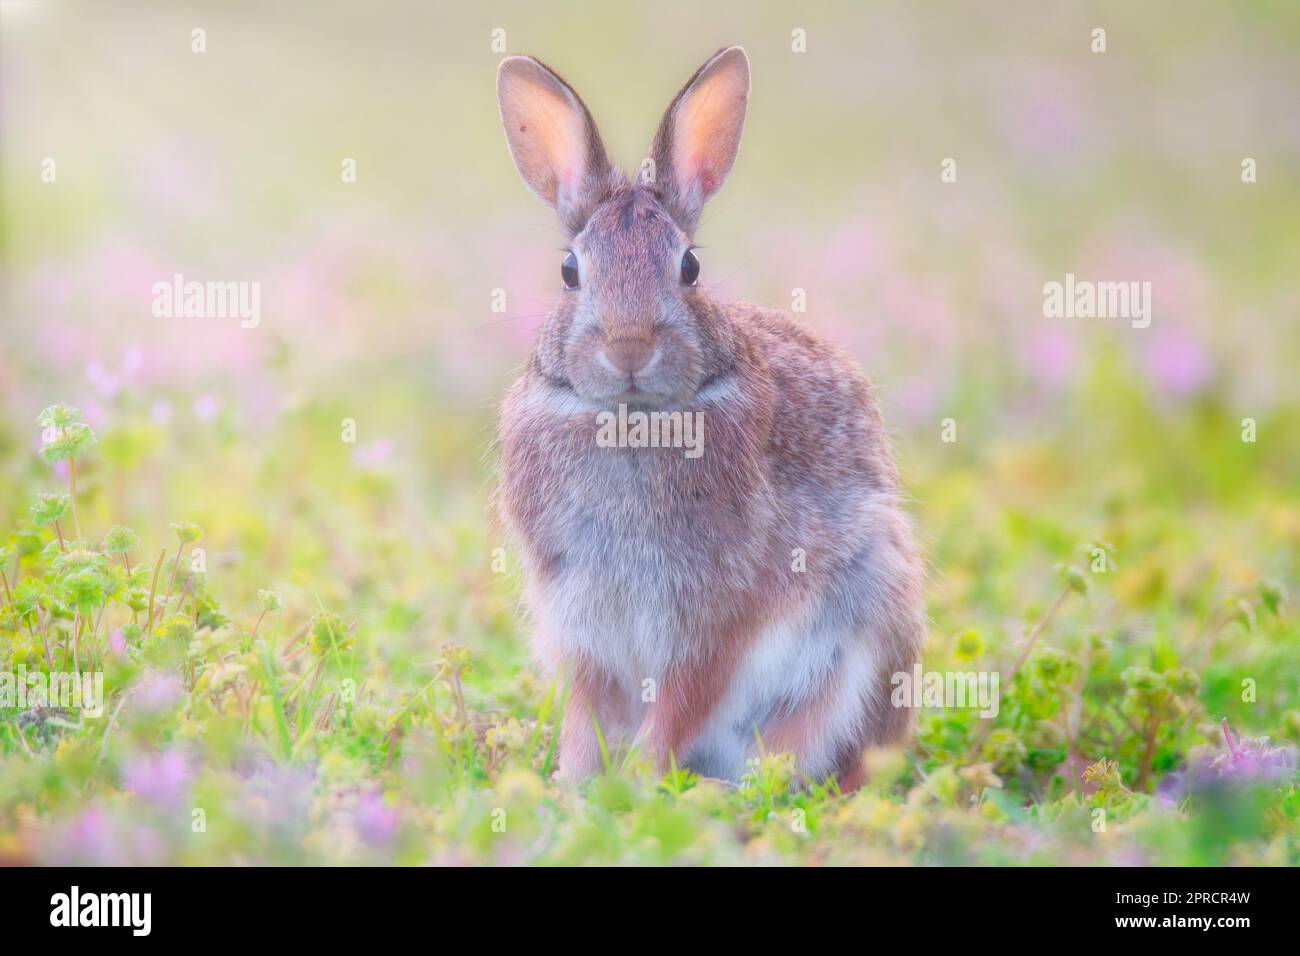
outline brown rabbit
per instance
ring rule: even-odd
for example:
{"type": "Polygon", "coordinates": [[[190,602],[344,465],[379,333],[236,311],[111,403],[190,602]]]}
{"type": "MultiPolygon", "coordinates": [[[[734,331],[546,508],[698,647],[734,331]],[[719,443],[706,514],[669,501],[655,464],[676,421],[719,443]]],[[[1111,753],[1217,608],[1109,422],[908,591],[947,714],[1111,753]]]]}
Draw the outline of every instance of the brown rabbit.
{"type": "Polygon", "coordinates": [[[890,445],[868,381],[848,357],[775,310],[714,300],[696,283],[700,265],[691,245],[703,204],[719,190],[736,157],[750,89],[748,57],[739,46],[711,56],[675,97],[663,118],[640,176],[632,182],[610,163],[589,112],[571,87],[537,59],[509,56],[497,72],[501,115],[515,164],[532,191],[556,210],[570,240],[561,271],[565,286],[520,379],[511,387],[500,410],[500,509],[524,553],[527,604],[536,622],[535,651],[545,667],[571,681],[559,746],[560,769],[567,776],[586,776],[602,766],[597,728],[611,749],[623,743],[645,747],[662,767],[672,758],[699,773],[737,780],[757,751],[792,752],[808,780],[837,775],[845,790],[860,785],[863,749],[907,739],[911,711],[891,706],[891,674],[912,671],[924,636],[923,567],[900,496],[890,445]],[[696,422],[696,454],[667,442],[600,441],[612,418],[659,413],[661,422],[696,422]]]}

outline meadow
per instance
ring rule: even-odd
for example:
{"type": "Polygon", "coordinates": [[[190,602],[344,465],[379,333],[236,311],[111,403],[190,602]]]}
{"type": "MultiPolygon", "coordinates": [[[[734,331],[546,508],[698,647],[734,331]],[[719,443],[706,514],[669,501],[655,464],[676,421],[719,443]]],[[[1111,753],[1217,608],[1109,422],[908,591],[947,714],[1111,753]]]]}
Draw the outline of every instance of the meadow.
{"type": "Polygon", "coordinates": [[[564,683],[544,680],[530,659],[517,551],[491,521],[494,412],[556,290],[559,234],[514,176],[494,111],[492,25],[571,76],[629,165],[677,84],[718,41],[688,51],[660,16],[622,10],[598,28],[625,45],[592,46],[593,24],[568,31],[528,5],[386,16],[325,7],[302,40],[282,5],[251,25],[201,5],[166,14],[69,4],[26,17],[4,12],[3,254],[6,277],[0,363],[0,671],[36,686],[53,674],[102,673],[103,714],[0,699],[0,862],[43,864],[679,864],[1294,865],[1300,862],[1300,622],[1294,606],[1300,562],[1299,127],[1283,93],[1300,73],[1300,17],[1285,5],[1199,11],[1219,32],[1116,3],[1069,15],[1022,6],[1024,31],[1001,35],[969,11],[939,15],[899,4],[810,15],[807,59],[790,54],[791,8],[700,12],[700,32],[747,45],[755,68],[754,101],[737,170],[701,229],[706,282],[719,294],[785,307],[807,294],[798,318],[852,351],[876,382],[930,571],[925,671],[999,674],[998,711],[922,706],[910,746],[867,753],[868,784],[846,795],[831,781],[802,784],[788,754],[765,753],[737,786],[651,768],[640,753],[608,752],[604,773],[582,784],[553,777],[564,683]],[[1042,287],[1067,275],[1152,281],[1151,324],[1046,316],[1042,287]],[[150,289],[176,275],[261,281],[261,322],[157,317],[150,289]],[[190,50],[190,23],[200,11],[213,42],[202,56],[190,50]],[[1096,17],[1111,25],[1111,52],[1088,51],[1096,17]],[[1259,181],[1243,181],[1242,156],[1259,158],[1259,181]],[[941,160],[956,153],[958,180],[944,183],[941,160]],[[40,178],[47,150],[58,160],[57,181],[40,178]],[[359,157],[355,182],[338,177],[347,156],[359,157]]]}
{"type": "MultiPolygon", "coordinates": [[[[5,494],[31,502],[5,539],[3,629],[6,670],[103,670],[105,713],[96,720],[57,708],[11,709],[0,729],[5,860],[18,861],[169,863],[598,863],[1296,863],[1295,756],[1285,742],[1300,733],[1295,684],[1300,646],[1282,578],[1295,563],[1300,511],[1284,483],[1288,461],[1239,439],[1237,423],[1207,406],[1170,441],[1150,441],[1169,427],[1148,409],[1130,407],[1115,447],[1081,449],[1069,439],[998,441],[996,451],[962,462],[956,452],[904,455],[934,568],[926,670],[1000,672],[1004,684],[998,717],[986,722],[973,710],[922,710],[913,747],[869,754],[870,785],[846,798],[834,786],[797,789],[789,755],[767,754],[735,789],[682,772],[658,777],[636,755],[611,754],[606,774],[584,786],[551,781],[560,686],[538,680],[528,660],[511,551],[488,537],[479,487],[443,495],[437,531],[407,530],[400,516],[420,508],[373,448],[349,447],[329,410],[305,407],[282,423],[278,450],[242,472],[176,474],[169,461],[242,461],[238,428],[182,438],[143,417],[126,390],[94,439],[71,408],[57,406],[23,429],[6,428],[6,447],[24,449],[26,484],[5,494]],[[111,524],[114,489],[161,480],[178,522],[128,528],[111,524]],[[1207,487],[1240,504],[1204,508],[1207,487]],[[1128,480],[1090,462],[1125,460],[1128,480]],[[28,450],[42,428],[56,432],[39,454],[28,450]],[[251,501],[232,493],[245,480],[259,491],[251,501]]],[[[473,457],[479,433],[467,429],[464,448],[443,451],[473,457]]],[[[1281,418],[1262,424],[1271,434],[1297,425],[1281,418]]]]}

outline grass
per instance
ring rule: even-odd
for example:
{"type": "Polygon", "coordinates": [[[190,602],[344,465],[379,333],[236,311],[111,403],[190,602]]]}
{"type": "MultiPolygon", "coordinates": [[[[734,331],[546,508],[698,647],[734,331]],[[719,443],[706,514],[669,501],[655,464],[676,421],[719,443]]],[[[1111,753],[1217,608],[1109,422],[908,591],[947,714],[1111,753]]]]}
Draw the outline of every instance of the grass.
{"type": "Polygon", "coordinates": [[[435,415],[433,466],[416,441],[376,463],[340,440],[337,409],[310,401],[278,418],[269,433],[230,416],[209,426],[151,424],[143,395],[121,392],[95,434],[68,405],[0,426],[4,454],[0,672],[29,675],[92,669],[104,672],[103,716],[32,705],[0,710],[0,861],[150,864],[313,863],[1298,864],[1295,740],[1300,734],[1300,634],[1287,596],[1300,550],[1300,505],[1294,496],[1300,418],[1285,409],[1258,423],[1258,441],[1242,442],[1240,416],[1213,391],[1171,408],[1120,362],[1095,355],[1094,371],[1051,418],[1001,434],[995,416],[965,410],[955,443],[921,432],[898,435],[900,461],[932,568],[926,670],[999,674],[999,713],[924,707],[910,748],[868,753],[869,784],[848,797],[831,781],[800,788],[790,755],[765,752],[736,788],[674,769],[657,776],[639,754],[605,752],[607,771],[582,785],[553,779],[565,687],[540,678],[529,662],[515,555],[486,518],[488,472],[462,463],[482,461],[487,419],[435,415]],[[26,451],[43,429],[42,456],[26,451]]]}

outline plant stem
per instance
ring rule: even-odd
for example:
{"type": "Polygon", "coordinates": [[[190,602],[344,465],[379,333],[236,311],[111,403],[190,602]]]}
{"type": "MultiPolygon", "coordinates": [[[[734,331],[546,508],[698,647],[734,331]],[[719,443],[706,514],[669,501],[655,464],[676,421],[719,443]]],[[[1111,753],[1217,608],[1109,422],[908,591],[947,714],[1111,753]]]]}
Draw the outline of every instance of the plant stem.
{"type": "Polygon", "coordinates": [[[95,617],[90,637],[91,642],[92,668],[98,670],[98,649],[97,644],[99,628],[106,605],[107,601],[106,598],[95,617]]]}
{"type": "Polygon", "coordinates": [[[60,546],[60,552],[62,553],[66,552],[66,546],[64,537],[61,528],[61,522],[57,520],[54,522],[60,546]]]}
{"type": "Polygon", "coordinates": [[[69,482],[71,502],[74,515],[74,525],[78,541],[81,540],[82,536],[76,494],[76,475],[75,458],[69,458],[69,482]]]}
{"type": "Polygon", "coordinates": [[[109,736],[114,728],[116,720],[130,693],[125,691],[121,696],[110,718],[102,739],[98,758],[101,763],[106,753],[108,744],[109,736]]]}
{"type": "Polygon", "coordinates": [[[161,551],[156,563],[152,579],[149,600],[149,607],[146,631],[147,636],[151,636],[152,632],[152,625],[154,614],[154,607],[157,581],[160,570],[165,557],[166,550],[164,547],[161,551]]]}
{"type": "MultiPolygon", "coordinates": [[[[4,592],[7,598],[7,602],[14,614],[16,620],[19,618],[18,611],[15,605],[8,578],[0,567],[0,581],[3,581],[4,592]]],[[[29,622],[24,622],[27,626],[30,635],[35,636],[35,631],[29,622]]],[[[39,613],[39,602],[37,602],[37,609],[39,613]]]]}
{"type": "Polygon", "coordinates": [[[1197,644],[1192,662],[1192,666],[1199,669],[1206,661],[1222,633],[1233,620],[1231,612],[1220,610],[1212,613],[1204,630],[1197,640],[1197,644]]]}
{"type": "Polygon", "coordinates": [[[451,675],[452,683],[459,719],[464,726],[468,727],[470,723],[462,687],[460,669],[455,669],[451,675]]]}
{"type": "Polygon", "coordinates": [[[43,617],[40,612],[40,606],[38,601],[36,607],[38,621],[41,626],[41,636],[48,669],[50,674],[54,674],[54,670],[48,638],[48,628],[43,617]]]}
{"type": "Polygon", "coordinates": [[[73,631],[73,657],[74,671],[80,673],[79,660],[79,643],[80,623],[79,608],[74,610],[73,631]]]}
{"type": "Polygon", "coordinates": [[[22,726],[16,724],[15,729],[16,735],[21,743],[23,748],[29,757],[36,757],[25,738],[22,726]]]}
{"type": "Polygon", "coordinates": [[[183,545],[178,545],[178,550],[175,558],[167,592],[164,601],[163,609],[165,614],[173,590],[177,574],[181,552],[183,545]]]}
{"type": "Polygon", "coordinates": [[[1225,716],[1222,720],[1221,725],[1228,749],[1231,757],[1235,760],[1238,754],[1233,738],[1232,732],[1227,719],[1225,716]]]}
{"type": "Polygon", "coordinates": [[[1137,791],[1141,792],[1145,790],[1145,786],[1149,777],[1156,743],[1156,738],[1160,723],[1159,719],[1153,715],[1148,718],[1145,747],[1139,774],[1136,784],[1137,791]]]}
{"type": "MultiPolygon", "coordinates": [[[[1072,590],[1068,584],[1057,596],[1043,617],[1036,623],[1004,682],[1008,688],[1040,637],[1072,590]]],[[[990,719],[985,721],[983,729],[974,742],[972,749],[976,754],[992,730],[994,721],[990,719]]]]}
{"type": "Polygon", "coordinates": [[[1023,664],[1047,625],[1055,615],[1061,605],[1073,589],[1067,585],[1059,594],[1044,616],[1035,626],[1031,632],[1020,654],[1011,669],[1006,679],[1006,682],[1009,686],[1023,664]]]}

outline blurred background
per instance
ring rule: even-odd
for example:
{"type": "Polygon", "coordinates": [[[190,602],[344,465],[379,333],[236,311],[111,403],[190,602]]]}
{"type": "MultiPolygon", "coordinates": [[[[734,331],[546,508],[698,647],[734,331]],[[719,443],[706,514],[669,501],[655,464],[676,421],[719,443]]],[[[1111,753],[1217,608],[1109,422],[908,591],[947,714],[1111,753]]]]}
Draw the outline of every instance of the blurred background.
{"type": "MultiPolygon", "coordinates": [[[[519,180],[505,147],[494,95],[495,66],[505,54],[532,53],[558,70],[586,99],[613,157],[634,170],[671,95],[717,47],[741,43],[752,59],[753,91],[738,164],[700,227],[702,279],[717,295],[788,309],[798,289],[808,305],[796,318],[851,351],[875,381],[933,569],[931,661],[940,665],[972,628],[992,659],[1006,661],[1057,590],[1056,570],[1103,541],[1116,562],[1106,588],[1054,619],[1063,651],[1102,633],[1128,664],[1195,647],[1205,730],[1159,745],[1172,772],[1226,715],[1245,732],[1295,739],[1300,640],[1293,617],[1216,629],[1218,609],[1265,581],[1294,586],[1300,540],[1300,6],[1289,2],[1011,3],[682,3],[4,2],[0,7],[0,529],[23,529],[34,493],[62,488],[63,475],[40,460],[39,410],[58,401],[77,406],[100,440],[79,474],[83,524],[136,528],[145,560],[171,543],[170,521],[199,523],[208,552],[207,585],[246,632],[261,587],[285,594],[285,636],[325,606],[354,623],[376,707],[398,714],[448,640],[477,653],[469,711],[537,716],[514,581],[490,567],[499,539],[488,522],[494,406],[520,367],[557,290],[562,231],[519,180]],[[1066,277],[1151,283],[1152,322],[1043,316],[1043,285],[1066,277]],[[186,280],[260,282],[261,321],[154,317],[154,282],[186,280]],[[1236,698],[1241,675],[1292,675],[1248,707],[1236,698]]],[[[19,858],[85,859],[65,837],[101,799],[94,766],[57,798],[14,768],[0,788],[0,829],[19,858]]],[[[957,762],[949,728],[924,727],[914,768],[957,762]]],[[[146,762],[144,772],[198,787],[215,757],[187,749],[183,771],[146,762]]],[[[105,842],[109,859],[191,859],[165,841],[140,846],[105,842]]],[[[108,781],[133,821],[127,742],[108,781]]],[[[1139,756],[1119,759],[1128,790],[1155,787],[1139,756]]],[[[387,779],[381,820],[415,790],[387,779]]],[[[626,858],[627,847],[582,847],[572,859],[626,858]]],[[[282,843],[288,859],[313,859],[297,833],[282,843]]],[[[386,779],[358,749],[358,779],[386,779]]],[[[254,852],[236,840],[218,859],[254,852]]]]}

